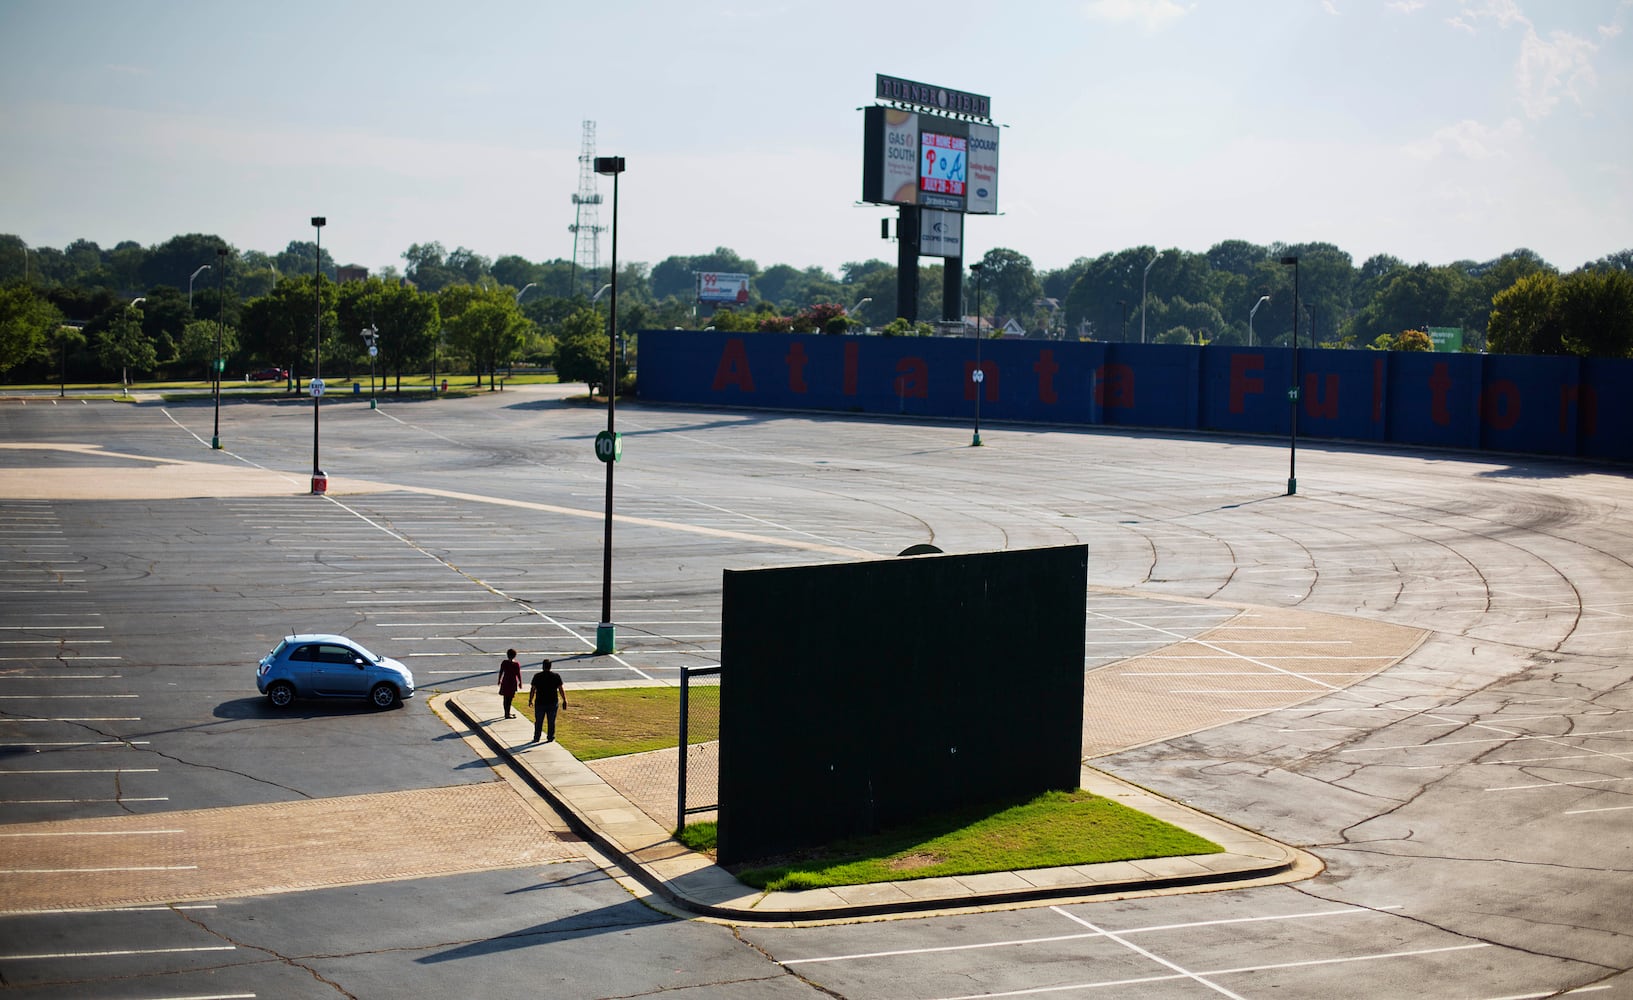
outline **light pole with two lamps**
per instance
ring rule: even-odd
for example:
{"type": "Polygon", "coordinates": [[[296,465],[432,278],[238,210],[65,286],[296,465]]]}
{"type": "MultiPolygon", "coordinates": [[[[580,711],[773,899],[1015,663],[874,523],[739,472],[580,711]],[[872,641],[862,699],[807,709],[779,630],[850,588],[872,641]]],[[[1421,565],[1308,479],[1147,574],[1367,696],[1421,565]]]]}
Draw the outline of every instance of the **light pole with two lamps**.
{"type": "Polygon", "coordinates": [[[376,341],[378,334],[378,328],[371,323],[370,327],[362,328],[361,335],[367,346],[367,351],[370,361],[371,376],[370,395],[370,409],[377,409],[375,362],[378,352],[376,341]]]}
{"type": "Polygon", "coordinates": [[[984,262],[977,262],[970,265],[970,270],[976,274],[976,305],[975,312],[976,362],[971,377],[974,387],[975,404],[974,409],[974,427],[971,447],[983,446],[979,431],[980,405],[984,379],[984,369],[982,365],[982,279],[985,267],[984,262]]]}
{"type": "Polygon", "coordinates": [[[1287,484],[1287,495],[1296,495],[1296,454],[1299,388],[1300,379],[1298,345],[1299,284],[1299,258],[1295,256],[1285,256],[1280,259],[1280,263],[1285,266],[1289,265],[1294,268],[1295,278],[1295,291],[1293,305],[1293,335],[1291,368],[1292,374],[1292,384],[1288,391],[1291,414],[1290,427],[1290,455],[1289,474],[1287,484]]]}
{"type": "Polygon", "coordinates": [[[607,427],[605,432],[597,435],[596,446],[597,456],[606,464],[603,571],[601,616],[596,631],[596,655],[616,652],[616,632],[611,616],[612,557],[614,469],[621,452],[615,428],[615,404],[617,393],[617,256],[619,176],[626,170],[625,158],[620,156],[598,157],[593,162],[595,173],[613,177],[611,233],[611,263],[608,374],[605,390],[607,397],[607,427]]]}

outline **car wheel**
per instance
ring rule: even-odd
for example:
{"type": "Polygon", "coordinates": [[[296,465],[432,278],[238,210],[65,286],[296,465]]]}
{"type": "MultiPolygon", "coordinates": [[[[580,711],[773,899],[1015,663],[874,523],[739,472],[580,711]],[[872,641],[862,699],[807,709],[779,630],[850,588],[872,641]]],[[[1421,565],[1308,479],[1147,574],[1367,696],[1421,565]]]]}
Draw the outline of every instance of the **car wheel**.
{"type": "Polygon", "coordinates": [[[274,682],[268,689],[267,695],[272,705],[278,708],[284,708],[291,704],[295,696],[295,691],[292,685],[284,681],[274,682]]]}
{"type": "Polygon", "coordinates": [[[375,708],[384,709],[391,708],[398,704],[399,698],[397,689],[391,684],[382,682],[374,686],[370,694],[370,699],[375,708]]]}

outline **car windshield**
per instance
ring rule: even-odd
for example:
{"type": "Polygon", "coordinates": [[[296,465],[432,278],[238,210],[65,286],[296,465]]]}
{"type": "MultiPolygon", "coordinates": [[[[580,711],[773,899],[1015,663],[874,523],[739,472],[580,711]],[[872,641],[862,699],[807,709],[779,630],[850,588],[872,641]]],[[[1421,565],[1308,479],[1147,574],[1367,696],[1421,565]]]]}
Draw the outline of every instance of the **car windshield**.
{"type": "Polygon", "coordinates": [[[271,658],[276,658],[288,647],[288,639],[281,640],[275,648],[267,655],[271,658]]]}
{"type": "Polygon", "coordinates": [[[353,641],[350,644],[355,651],[365,659],[372,662],[377,663],[381,662],[382,658],[361,645],[353,641]]]}

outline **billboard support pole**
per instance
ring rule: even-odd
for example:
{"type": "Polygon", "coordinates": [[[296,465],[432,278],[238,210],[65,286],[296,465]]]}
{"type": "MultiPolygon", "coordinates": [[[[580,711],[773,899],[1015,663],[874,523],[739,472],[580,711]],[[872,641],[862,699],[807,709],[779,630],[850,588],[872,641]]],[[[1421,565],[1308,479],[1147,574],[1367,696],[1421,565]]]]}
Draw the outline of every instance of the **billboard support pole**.
{"type": "Polygon", "coordinates": [[[919,208],[915,205],[899,206],[898,244],[897,317],[916,323],[919,292],[919,276],[918,272],[920,233],[919,208]]]}

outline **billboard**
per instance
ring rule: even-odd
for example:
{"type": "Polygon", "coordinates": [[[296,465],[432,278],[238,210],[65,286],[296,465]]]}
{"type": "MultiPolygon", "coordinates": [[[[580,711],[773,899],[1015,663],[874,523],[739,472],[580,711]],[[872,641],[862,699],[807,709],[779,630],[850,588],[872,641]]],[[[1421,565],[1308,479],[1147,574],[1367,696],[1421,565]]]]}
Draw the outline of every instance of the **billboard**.
{"type": "Polygon", "coordinates": [[[919,251],[922,256],[950,258],[961,258],[963,253],[962,242],[962,215],[958,213],[922,207],[920,211],[920,231],[919,251]]]}
{"type": "Polygon", "coordinates": [[[998,128],[987,124],[918,113],[905,109],[875,105],[864,108],[864,164],[862,201],[877,204],[913,205],[972,214],[997,214],[998,128]]]}
{"type": "Polygon", "coordinates": [[[716,272],[694,272],[697,292],[697,301],[701,303],[728,304],[747,304],[750,296],[748,286],[751,277],[747,274],[716,272]]]}

